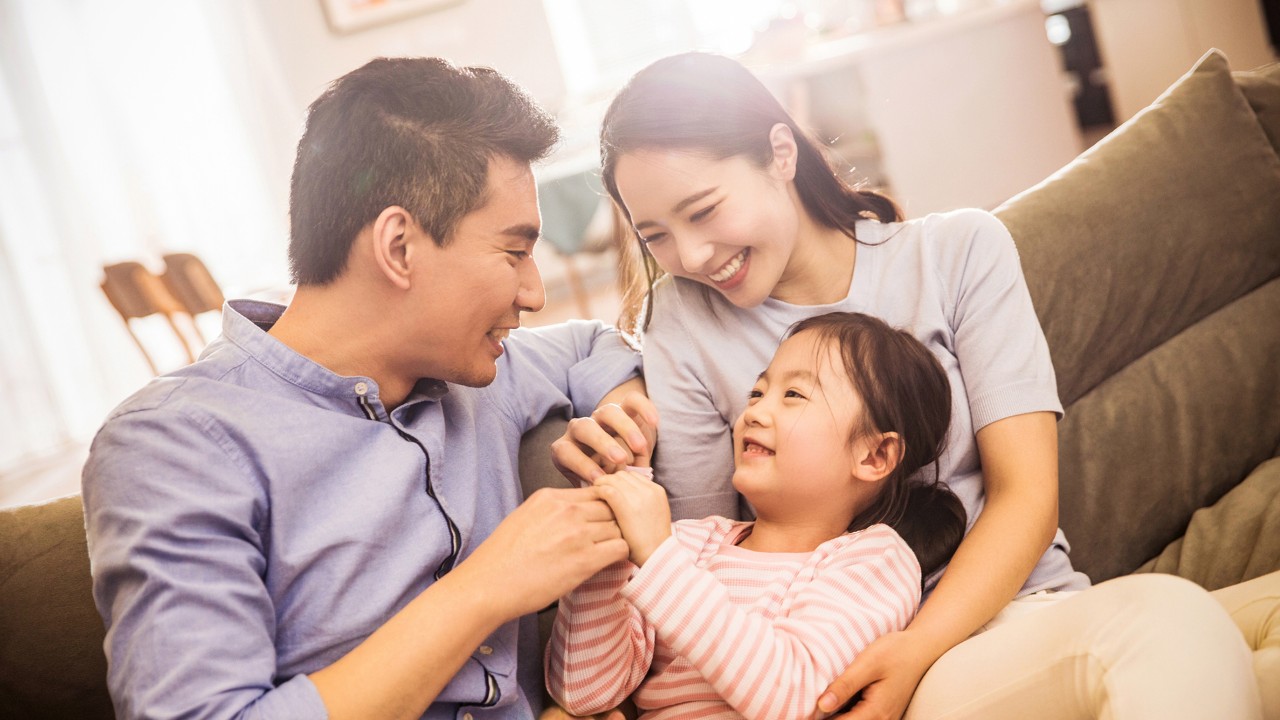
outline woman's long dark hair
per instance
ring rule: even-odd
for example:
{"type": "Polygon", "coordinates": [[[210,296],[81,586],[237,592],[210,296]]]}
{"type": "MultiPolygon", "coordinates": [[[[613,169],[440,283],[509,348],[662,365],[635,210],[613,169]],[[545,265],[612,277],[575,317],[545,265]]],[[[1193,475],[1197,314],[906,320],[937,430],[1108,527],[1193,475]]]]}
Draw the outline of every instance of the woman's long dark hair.
{"type": "Polygon", "coordinates": [[[951,419],[951,392],[947,374],[935,356],[909,332],[892,328],[880,319],[859,313],[835,312],[804,319],[789,328],[788,337],[804,332],[817,332],[820,349],[834,345],[839,350],[845,371],[865,407],[861,425],[854,428],[854,435],[895,432],[899,435],[902,445],[899,462],[885,480],[882,490],[873,503],[852,520],[848,531],[857,531],[882,522],[894,528],[914,551],[926,577],[947,563],[964,537],[967,516],[961,502],[937,476],[937,462],[945,447],[951,419]],[[935,477],[927,479],[922,471],[933,465],[935,477]]]}
{"type": "Polygon", "coordinates": [[[623,331],[637,335],[649,326],[652,287],[663,273],[639,241],[616,184],[616,165],[621,155],[638,150],[687,150],[718,159],[744,155],[763,168],[773,158],[769,131],[780,122],[790,128],[798,148],[795,185],[805,211],[823,226],[836,229],[854,239],[854,222],[869,217],[886,223],[901,219],[901,212],[891,199],[874,191],[856,189],[834,171],[819,144],[803,131],[766,87],[737,61],[721,56],[694,52],[664,58],[639,71],[615,97],[607,111],[601,128],[602,183],[614,201],[619,235],[624,253],[624,297],[619,326],[623,331]]]}

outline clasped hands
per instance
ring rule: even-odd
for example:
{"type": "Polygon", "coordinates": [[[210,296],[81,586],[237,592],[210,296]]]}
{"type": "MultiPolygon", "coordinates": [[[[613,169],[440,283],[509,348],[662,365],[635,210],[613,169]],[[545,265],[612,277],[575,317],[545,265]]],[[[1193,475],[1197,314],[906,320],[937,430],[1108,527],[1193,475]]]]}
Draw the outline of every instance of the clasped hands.
{"type": "Polygon", "coordinates": [[[608,403],[597,408],[589,418],[576,418],[570,421],[563,436],[551,444],[552,460],[559,471],[575,483],[596,487],[601,498],[609,507],[628,546],[630,560],[642,566],[652,553],[670,534],[671,515],[665,492],[661,486],[641,474],[629,471],[627,467],[649,467],[656,442],[658,421],[657,409],[643,392],[629,392],[617,403],[608,403]]]}

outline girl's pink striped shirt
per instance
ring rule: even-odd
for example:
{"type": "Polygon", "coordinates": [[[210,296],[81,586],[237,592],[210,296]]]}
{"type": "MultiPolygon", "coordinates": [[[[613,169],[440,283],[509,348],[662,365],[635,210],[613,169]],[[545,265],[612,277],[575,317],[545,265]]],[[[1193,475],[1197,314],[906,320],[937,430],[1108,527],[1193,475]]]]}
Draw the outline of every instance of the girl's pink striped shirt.
{"type": "Polygon", "coordinates": [[[762,553],[735,546],[751,524],[716,517],[673,524],[673,535],[656,550],[642,569],[625,561],[606,568],[561,601],[547,653],[546,678],[551,696],[572,714],[591,714],[614,708],[632,693],[644,719],[738,717],[768,720],[812,717],[819,695],[872,640],[908,625],[919,605],[921,585],[920,568],[913,553],[890,527],[879,525],[827,541],[810,553],[762,553]]]}

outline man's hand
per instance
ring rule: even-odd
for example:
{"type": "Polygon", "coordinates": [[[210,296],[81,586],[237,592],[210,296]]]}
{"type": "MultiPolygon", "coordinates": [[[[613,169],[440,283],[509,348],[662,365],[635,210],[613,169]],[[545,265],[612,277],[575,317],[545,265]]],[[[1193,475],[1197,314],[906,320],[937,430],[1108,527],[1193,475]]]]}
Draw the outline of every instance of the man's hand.
{"type": "Polygon", "coordinates": [[[849,667],[833,682],[819,699],[818,708],[824,714],[841,707],[861,690],[861,697],[848,713],[837,716],[837,720],[899,720],[903,715],[919,682],[934,660],[929,650],[916,641],[909,631],[900,631],[883,635],[866,647],[849,667]]]}
{"type": "Polygon", "coordinates": [[[597,480],[595,486],[612,510],[630,553],[630,559],[638,566],[642,566],[658,546],[671,535],[671,514],[665,491],[660,485],[634,472],[624,471],[603,476],[597,480]]]}
{"type": "Polygon", "coordinates": [[[600,489],[588,487],[572,489],[542,489],[534,493],[500,524],[490,536],[452,574],[463,574],[483,597],[477,599],[477,603],[487,603],[504,621],[543,609],[603,568],[628,557],[628,549],[609,507],[602,499],[600,489]]]}
{"type": "Polygon", "coordinates": [[[624,393],[618,402],[605,403],[596,409],[589,418],[576,418],[570,421],[563,436],[551,444],[552,462],[562,474],[579,485],[592,483],[607,473],[615,472],[628,465],[649,466],[656,442],[658,419],[657,409],[643,392],[632,390],[624,393]]]}

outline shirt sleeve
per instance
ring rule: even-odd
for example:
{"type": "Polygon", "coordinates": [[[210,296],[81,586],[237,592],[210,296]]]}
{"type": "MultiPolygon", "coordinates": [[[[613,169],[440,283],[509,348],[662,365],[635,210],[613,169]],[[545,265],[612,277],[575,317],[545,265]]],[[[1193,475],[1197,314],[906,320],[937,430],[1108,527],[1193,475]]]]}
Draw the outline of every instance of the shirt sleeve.
{"type": "Polygon", "coordinates": [[[625,344],[614,329],[598,321],[572,320],[567,322],[530,329],[519,329],[512,332],[504,342],[504,354],[497,377],[489,393],[496,403],[524,425],[523,430],[527,431],[555,410],[569,409],[575,417],[589,415],[607,392],[640,373],[640,355],[625,344]]]}
{"type": "Polygon", "coordinates": [[[652,663],[655,642],[653,629],[645,623],[637,610],[621,598],[619,592],[635,568],[629,561],[623,561],[606,568],[561,600],[548,646],[545,667],[548,692],[562,708],[576,715],[590,715],[615,708],[640,686],[652,663]]]}
{"type": "Polygon", "coordinates": [[[990,423],[1013,415],[1046,410],[1061,416],[1062,408],[1057,392],[1056,379],[1047,344],[1028,291],[1015,244],[1005,226],[991,214],[980,210],[954,214],[966,223],[961,241],[954,246],[958,256],[944,269],[942,281],[951,289],[950,319],[955,338],[955,352],[963,375],[975,432],[990,423]]]}
{"type": "MultiPolygon", "coordinates": [[[[644,338],[644,374],[649,396],[660,412],[657,446],[653,463],[657,480],[667,492],[673,520],[701,519],[712,515],[731,518],[740,518],[737,494],[731,483],[733,470],[732,419],[724,417],[714,403],[712,394],[693,364],[697,346],[682,322],[678,321],[676,307],[664,308],[660,317],[656,315],[644,338]]],[[[668,287],[662,300],[679,302],[675,287],[668,287]]],[[[745,395],[749,387],[740,390],[745,395]]]]}
{"type": "Polygon", "coordinates": [[[819,696],[868,644],[883,634],[906,627],[918,606],[920,590],[919,567],[905,543],[887,527],[878,526],[848,537],[817,566],[814,577],[785,590],[782,605],[790,608],[771,618],[732,602],[726,587],[707,571],[695,566],[695,557],[673,537],[663,543],[621,592],[654,627],[659,640],[691,663],[732,709],[751,720],[812,716],[819,696]]]}
{"type": "Polygon", "coordinates": [[[96,436],[83,476],[83,493],[95,602],[107,628],[108,686],[119,718],[323,718],[328,715],[316,689],[307,676],[276,677],[275,612],[263,580],[267,568],[260,528],[267,524],[266,496],[228,451],[229,440],[219,427],[174,412],[147,409],[116,416],[96,436]]]}

